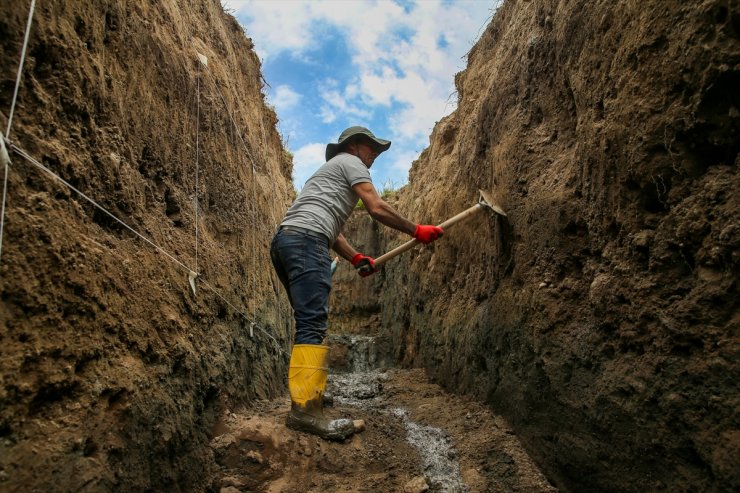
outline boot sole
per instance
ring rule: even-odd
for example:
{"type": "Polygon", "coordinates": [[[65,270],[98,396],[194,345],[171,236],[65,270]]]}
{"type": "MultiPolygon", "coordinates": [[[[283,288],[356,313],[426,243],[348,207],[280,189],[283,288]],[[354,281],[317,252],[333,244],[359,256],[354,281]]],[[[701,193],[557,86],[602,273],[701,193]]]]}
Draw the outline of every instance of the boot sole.
{"type": "Polygon", "coordinates": [[[355,433],[353,420],[345,419],[329,421],[328,424],[339,422],[334,429],[326,429],[317,426],[312,422],[309,423],[301,419],[289,414],[286,420],[286,426],[291,429],[315,435],[325,440],[338,441],[343,441],[355,433]]]}

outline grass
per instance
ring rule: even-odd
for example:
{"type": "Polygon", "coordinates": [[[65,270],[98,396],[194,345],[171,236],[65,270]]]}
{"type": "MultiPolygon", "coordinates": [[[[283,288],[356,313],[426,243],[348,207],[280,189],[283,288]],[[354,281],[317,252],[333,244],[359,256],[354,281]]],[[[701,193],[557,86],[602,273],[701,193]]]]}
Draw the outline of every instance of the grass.
{"type": "MultiPolygon", "coordinates": [[[[394,198],[401,187],[396,183],[390,180],[384,182],[379,194],[383,200],[388,200],[394,198]]],[[[365,205],[360,198],[355,206],[355,210],[365,210],[365,205]]]]}

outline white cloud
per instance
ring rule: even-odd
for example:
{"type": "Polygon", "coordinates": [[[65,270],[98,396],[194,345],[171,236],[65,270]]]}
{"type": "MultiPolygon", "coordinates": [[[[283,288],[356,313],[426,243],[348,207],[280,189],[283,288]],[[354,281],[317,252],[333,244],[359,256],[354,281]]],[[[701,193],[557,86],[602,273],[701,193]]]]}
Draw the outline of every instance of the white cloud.
{"type": "Polygon", "coordinates": [[[293,107],[302,99],[302,95],[296,92],[288,85],[279,85],[274,90],[274,95],[271,90],[269,98],[270,100],[281,114],[293,107]]]}
{"type": "Polygon", "coordinates": [[[333,123],[337,118],[337,113],[330,106],[326,105],[322,105],[319,116],[321,119],[322,123],[333,123]]]}
{"type": "Polygon", "coordinates": [[[296,187],[300,189],[308,178],[322,165],[325,163],[325,154],[326,144],[322,143],[310,143],[302,147],[295,151],[293,159],[294,166],[293,173],[293,177],[296,187]]]}
{"type": "Polygon", "coordinates": [[[314,36],[330,25],[343,32],[353,54],[353,62],[360,67],[371,67],[379,63],[396,64],[404,71],[413,69],[436,77],[449,78],[450,62],[457,66],[463,65],[460,57],[466,53],[479,34],[482,26],[481,19],[491,12],[496,1],[467,0],[445,4],[433,1],[421,1],[414,3],[408,13],[394,2],[368,0],[308,1],[223,0],[224,5],[239,16],[247,19],[247,35],[254,38],[257,51],[266,58],[287,50],[293,53],[303,53],[317,46],[321,36],[314,36]],[[442,34],[448,45],[439,49],[437,41],[442,34]]]}
{"type": "Polygon", "coordinates": [[[425,80],[417,73],[412,73],[399,77],[387,71],[381,76],[370,74],[364,75],[361,79],[362,85],[375,103],[387,106],[393,100],[401,105],[400,109],[389,117],[391,129],[401,137],[410,140],[416,140],[427,137],[436,120],[443,116],[447,99],[439,85],[425,80]]]}
{"type": "Polygon", "coordinates": [[[337,113],[352,117],[363,119],[369,119],[372,115],[372,111],[362,107],[363,103],[357,97],[353,98],[349,97],[346,90],[343,94],[337,89],[320,90],[320,97],[326,104],[322,106],[321,112],[322,116],[327,115],[331,115],[333,119],[324,122],[326,123],[334,121],[337,113]]]}
{"type": "Polygon", "coordinates": [[[406,150],[402,150],[394,155],[394,159],[388,166],[388,177],[389,184],[383,183],[382,186],[391,185],[387,188],[397,188],[407,180],[408,173],[414,160],[418,158],[420,153],[416,151],[406,150]]]}
{"type": "Polygon", "coordinates": [[[237,16],[242,15],[249,17],[247,35],[256,40],[255,49],[261,58],[265,58],[285,50],[292,50],[303,51],[310,47],[313,40],[309,35],[312,23],[316,20],[313,14],[311,2],[287,1],[224,0],[222,4],[226,9],[235,11],[237,16]]]}
{"type": "Polygon", "coordinates": [[[482,27],[480,10],[483,6],[487,10],[493,7],[485,2],[443,4],[436,2],[417,2],[410,14],[403,14],[396,28],[405,27],[414,33],[407,41],[395,42],[392,35],[377,41],[386,49],[380,49],[376,46],[359,46],[355,61],[359,67],[365,67],[360,76],[361,91],[370,96],[372,103],[386,106],[394,102],[399,103],[399,109],[389,117],[392,130],[404,138],[415,140],[428,136],[435,122],[454,109],[455,104],[449,104],[450,96],[454,90],[454,73],[464,68],[463,57],[472,45],[473,37],[482,27]],[[385,51],[385,65],[373,65],[371,61],[378,51],[385,51]],[[441,33],[447,44],[442,49],[438,42],[441,33]]]}

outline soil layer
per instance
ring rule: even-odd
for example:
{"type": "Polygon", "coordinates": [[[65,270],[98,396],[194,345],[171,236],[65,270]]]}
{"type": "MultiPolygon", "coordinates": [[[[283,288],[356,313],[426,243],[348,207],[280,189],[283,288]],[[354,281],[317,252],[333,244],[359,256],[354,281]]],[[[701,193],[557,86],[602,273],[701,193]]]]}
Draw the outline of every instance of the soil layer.
{"type": "MultiPolygon", "coordinates": [[[[213,488],[273,491],[355,491],[443,489],[424,453],[415,453],[403,433],[429,426],[443,429],[441,445],[471,491],[551,491],[518,442],[561,491],[732,491],[740,489],[738,282],[740,271],[740,98],[740,4],[730,0],[510,0],[503,3],[456,78],[459,109],[436,124],[429,146],[412,166],[410,182],[393,201],[404,214],[420,222],[439,222],[474,204],[478,188],[490,191],[509,216],[483,215],[450,229],[442,240],[390,262],[380,274],[360,281],[345,262],[336,276],[332,329],[355,345],[354,334],[371,333],[391,353],[382,359],[422,368],[448,390],[466,395],[455,399],[423,380],[420,372],[391,372],[363,398],[407,410],[396,414],[346,401],[331,412],[365,418],[370,429],[345,444],[328,444],[281,427],[288,401],[283,396],[290,325],[288,304],[268,262],[268,240],[293,195],[290,159],[275,128],[276,116],[264,103],[259,61],[248,38],[218,2],[103,0],[78,2],[38,1],[10,141],[162,249],[154,246],[14,152],[9,175],[0,280],[0,489],[27,491],[187,491],[213,488]],[[187,279],[191,270],[199,272],[193,292],[187,279]],[[246,402],[245,413],[221,414],[246,402]]],[[[1,2],[0,7],[0,111],[10,108],[28,8],[25,2],[1,2]]],[[[377,255],[409,239],[379,227],[360,213],[347,233],[366,254],[377,255]]]]}

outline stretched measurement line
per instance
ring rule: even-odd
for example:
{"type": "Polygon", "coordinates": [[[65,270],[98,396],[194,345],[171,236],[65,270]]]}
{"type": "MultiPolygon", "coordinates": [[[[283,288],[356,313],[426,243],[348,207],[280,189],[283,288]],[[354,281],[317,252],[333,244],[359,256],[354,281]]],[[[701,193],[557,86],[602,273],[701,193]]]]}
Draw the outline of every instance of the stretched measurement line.
{"type": "MultiPolygon", "coordinates": [[[[56,180],[60,182],[92,204],[101,211],[119,223],[140,238],[162,253],[174,262],[190,273],[194,272],[189,267],[158,245],[138,232],[106,209],[97,202],[65,180],[16,145],[9,143],[11,150],[56,180]]],[[[255,327],[271,339],[276,344],[277,350],[284,354],[277,339],[253,321],[241,310],[229,301],[222,295],[209,283],[201,278],[202,283],[234,310],[241,315],[255,327]]]]}
{"type": "MultiPolygon", "coordinates": [[[[217,82],[211,70],[205,70],[211,75],[213,82],[213,86],[220,98],[234,130],[248,158],[251,165],[252,177],[252,226],[253,233],[252,238],[252,251],[256,252],[256,232],[257,234],[256,219],[257,212],[256,203],[256,164],[242,135],[235,119],[223,94],[220,90],[217,82]]],[[[284,354],[277,340],[257,325],[257,328],[270,337],[275,343],[279,351],[284,354]]],[[[247,319],[247,315],[240,311],[214,290],[210,288],[213,291],[234,309],[238,311],[247,319]]],[[[255,294],[257,290],[256,278],[252,276],[251,285],[252,283],[252,290],[255,294]]],[[[210,68],[207,64],[205,68],[210,68]]],[[[200,74],[200,65],[198,68],[200,74]]]]}
{"type": "Polygon", "coordinates": [[[29,12],[19,65],[8,121],[5,137],[0,152],[3,153],[2,159],[4,170],[2,201],[0,208],[0,259],[2,255],[2,248],[4,228],[5,206],[7,198],[7,186],[10,162],[5,145],[5,141],[9,138],[12,126],[12,122],[21,80],[22,76],[28,42],[33,18],[35,10],[35,0],[32,0],[29,12]]]}
{"type": "Polygon", "coordinates": [[[218,297],[234,310],[241,315],[247,320],[255,327],[263,333],[274,342],[278,351],[284,355],[286,354],[281,348],[279,343],[275,337],[274,337],[264,329],[251,320],[248,316],[237,307],[230,302],[215,289],[211,284],[204,280],[201,280],[201,283],[209,289],[218,297]]]}
{"type": "Polygon", "coordinates": [[[63,184],[75,192],[111,218],[126,228],[140,238],[168,257],[174,262],[189,272],[193,272],[193,270],[154,242],[137,231],[102,206],[94,200],[65,180],[31,156],[22,149],[11,143],[10,147],[14,152],[22,157],[35,166],[63,184]]]}
{"type": "MultiPolygon", "coordinates": [[[[250,162],[252,170],[252,181],[253,179],[252,194],[253,198],[252,203],[252,218],[253,228],[252,249],[256,252],[256,218],[257,214],[256,207],[256,182],[256,167],[254,159],[250,152],[248,147],[242,136],[235,119],[222,93],[219,88],[214,76],[210,70],[209,71],[213,80],[213,85],[223,104],[227,114],[238,137],[250,162]]],[[[271,171],[265,166],[273,186],[273,196],[276,197],[275,184],[271,171]]],[[[277,226],[275,215],[272,207],[270,211],[273,227],[277,226]]],[[[253,292],[256,292],[256,281],[253,276],[252,284],[253,286],[253,292]]],[[[281,305],[280,295],[276,295],[277,305],[281,305]]],[[[264,189],[260,183],[260,188],[264,189]]]]}
{"type": "MultiPolygon", "coordinates": [[[[252,174],[252,197],[251,204],[252,228],[253,232],[252,237],[252,252],[256,252],[257,248],[256,231],[257,233],[256,222],[257,209],[256,202],[256,167],[255,162],[244,140],[234,117],[219,87],[214,75],[209,71],[213,79],[213,85],[223,104],[227,114],[250,162],[252,174]]],[[[253,274],[250,281],[252,285],[252,292],[255,293],[258,291],[257,279],[253,274]]],[[[252,268],[252,272],[256,272],[257,263],[257,259],[253,257],[254,259],[252,268]]]]}
{"type": "Polygon", "coordinates": [[[7,193],[7,187],[9,171],[10,161],[7,151],[4,138],[0,137],[0,160],[3,164],[4,170],[3,188],[2,197],[2,205],[0,208],[0,260],[2,257],[2,249],[4,226],[5,208],[7,193]]]}
{"type": "Polygon", "coordinates": [[[239,131],[239,127],[236,122],[223,95],[219,89],[214,76],[214,86],[218,94],[224,105],[226,112],[230,119],[234,127],[237,131],[237,135],[239,138],[250,161],[253,173],[256,172],[256,168],[254,160],[244,140],[239,131]]]}
{"type": "Polygon", "coordinates": [[[198,273],[198,243],[199,237],[198,220],[199,198],[198,200],[199,184],[199,139],[200,117],[200,61],[197,65],[197,106],[196,129],[196,156],[195,165],[196,169],[195,178],[195,272],[198,273]]]}
{"type": "Polygon", "coordinates": [[[29,12],[22,50],[19,67],[16,79],[16,82],[9,115],[7,128],[5,137],[9,139],[14,112],[19,91],[20,80],[22,76],[26,53],[35,7],[36,0],[32,0],[29,12]]]}

